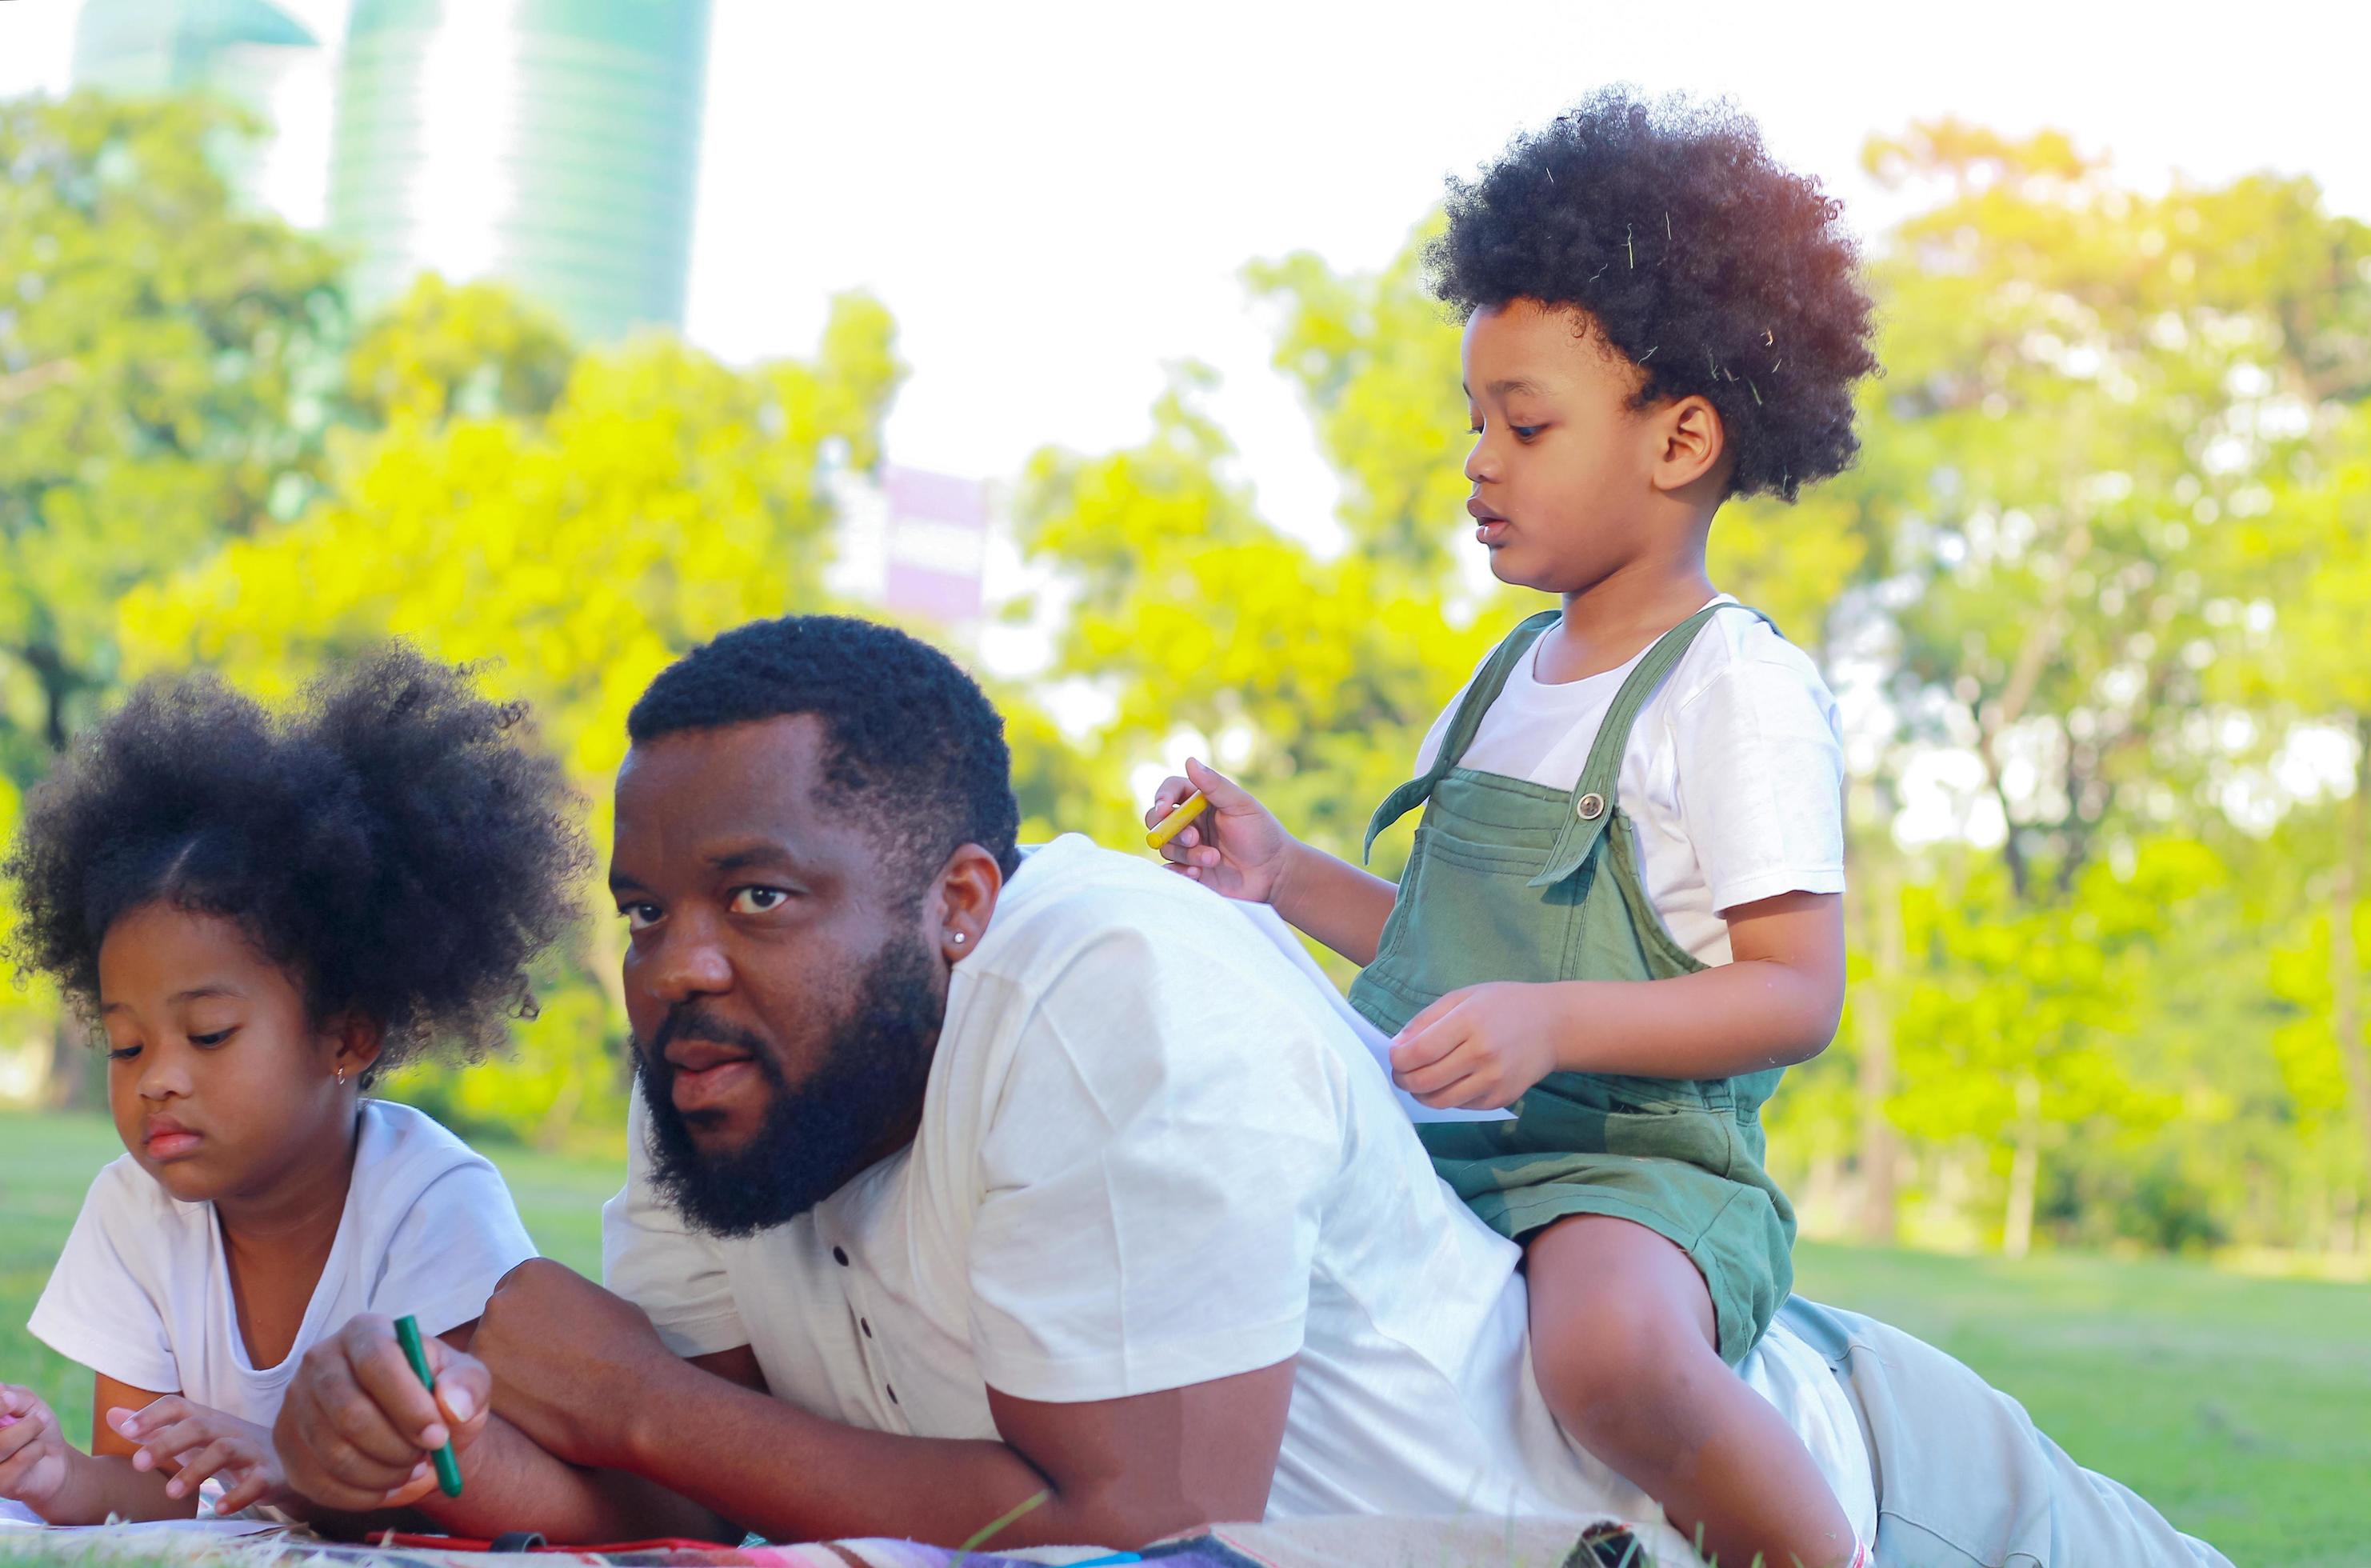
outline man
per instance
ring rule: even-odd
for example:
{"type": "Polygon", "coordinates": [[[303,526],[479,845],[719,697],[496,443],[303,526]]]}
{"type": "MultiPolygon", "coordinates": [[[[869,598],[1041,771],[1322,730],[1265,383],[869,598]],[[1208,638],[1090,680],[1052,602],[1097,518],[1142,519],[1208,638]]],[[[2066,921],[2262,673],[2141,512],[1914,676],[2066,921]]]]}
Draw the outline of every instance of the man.
{"type": "MultiPolygon", "coordinates": [[[[1560,1435],[1532,1383],[1516,1257],[1444,1190],[1331,993],[1232,906],[1148,863],[1066,838],[1022,860],[1000,723],[978,690],[940,654],[859,621],[796,617],[729,633],[665,671],[634,709],[618,788],[612,889],[632,934],[623,972],[639,1082],[629,1189],[607,1211],[606,1292],[549,1263],[523,1265],[490,1303],[468,1354],[439,1349],[436,1400],[418,1386],[382,1320],[363,1318],[306,1357],[274,1434],[296,1489],[339,1509],[414,1504],[457,1534],[524,1527],[578,1541],[663,1533],[807,1539],[891,1533],[951,1543],[1025,1505],[995,1541],[1135,1544],[1209,1521],[1359,1512],[1653,1516],[1643,1496],[1560,1435]],[[464,1497],[435,1496],[422,1452],[450,1439],[463,1453],[464,1497]]],[[[1828,1461],[1839,1495],[1883,1496],[1880,1562],[2215,1561],[2124,1492],[2076,1469],[1961,1367],[1879,1325],[1799,1307],[1746,1369],[1828,1461]]],[[[1684,1561],[1668,1530],[1649,1547],[1684,1561]]]]}

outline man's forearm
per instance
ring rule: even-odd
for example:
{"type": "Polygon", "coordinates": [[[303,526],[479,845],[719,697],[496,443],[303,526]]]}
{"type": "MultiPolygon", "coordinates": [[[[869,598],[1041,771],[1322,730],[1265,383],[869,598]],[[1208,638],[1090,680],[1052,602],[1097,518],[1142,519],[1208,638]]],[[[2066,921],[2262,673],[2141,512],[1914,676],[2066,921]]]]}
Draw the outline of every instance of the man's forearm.
{"type": "Polygon", "coordinates": [[[1047,1498],[993,1538],[997,1547],[1090,1543],[1126,1548],[1204,1521],[1198,1518],[1149,1519],[1139,1509],[1111,1505],[1106,1495],[1066,1496],[1010,1446],[1000,1441],[923,1438],[859,1430],[813,1415],[764,1393],[726,1385],[688,1365],[640,1402],[630,1424],[630,1469],[768,1538],[789,1541],[890,1535],[955,1547],[1041,1493],[1047,1498]]]}
{"type": "Polygon", "coordinates": [[[535,1530],[555,1543],[587,1544],[672,1536],[737,1543],[743,1532],[707,1508],[642,1477],[579,1468],[554,1457],[497,1415],[461,1458],[464,1486],[459,1499],[433,1492],[413,1506],[441,1531],[484,1539],[512,1530],[535,1530]]]}
{"type": "Polygon", "coordinates": [[[1287,923],[1361,967],[1373,961],[1382,931],[1396,900],[1397,886],[1310,845],[1296,844],[1290,870],[1272,897],[1272,906],[1287,923]]]}

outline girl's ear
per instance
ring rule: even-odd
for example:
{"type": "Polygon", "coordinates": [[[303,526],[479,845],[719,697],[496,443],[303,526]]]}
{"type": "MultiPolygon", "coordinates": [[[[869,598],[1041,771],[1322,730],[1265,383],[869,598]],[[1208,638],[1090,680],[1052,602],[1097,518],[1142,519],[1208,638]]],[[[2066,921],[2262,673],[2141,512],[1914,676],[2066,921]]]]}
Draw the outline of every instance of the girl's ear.
{"type": "Polygon", "coordinates": [[[1655,452],[1653,480],[1657,488],[1670,494],[1685,489],[1710,474],[1718,477],[1726,469],[1726,432],[1717,408],[1700,394],[1679,399],[1657,412],[1654,425],[1655,452]]]}
{"type": "Polygon", "coordinates": [[[383,1046],[383,1029],[378,1023],[350,1012],[331,1021],[327,1032],[335,1045],[331,1064],[341,1081],[359,1079],[378,1057],[383,1046]]]}

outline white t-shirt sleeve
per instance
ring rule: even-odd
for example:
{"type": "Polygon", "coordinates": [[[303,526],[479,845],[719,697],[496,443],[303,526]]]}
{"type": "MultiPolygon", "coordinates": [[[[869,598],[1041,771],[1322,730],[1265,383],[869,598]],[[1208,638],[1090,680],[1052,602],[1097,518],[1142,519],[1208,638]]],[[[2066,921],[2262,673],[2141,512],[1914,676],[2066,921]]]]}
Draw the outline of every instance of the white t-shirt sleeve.
{"type": "Polygon", "coordinates": [[[160,1192],[140,1191],[154,1180],[126,1159],[110,1164],[97,1177],[29,1323],[30,1333],[59,1353],[98,1373],[136,1388],[161,1393],[180,1391],[183,1383],[162,1311],[143,1262],[152,1262],[160,1244],[155,1212],[165,1204],[160,1192]]]}
{"type": "Polygon", "coordinates": [[[1765,652],[1746,648],[1675,706],[1669,714],[1681,817],[1717,912],[1790,891],[1834,894],[1845,888],[1843,799],[1844,759],[1833,703],[1805,656],[1782,644],[1765,652]]]}
{"type": "Polygon", "coordinates": [[[499,1172],[480,1158],[448,1168],[426,1185],[393,1229],[371,1298],[371,1309],[392,1316],[413,1315],[425,1334],[438,1335],[478,1318],[501,1278],[518,1263],[538,1255],[499,1172]]]}
{"type": "Polygon", "coordinates": [[[630,1108],[628,1130],[629,1165],[627,1185],[603,1206],[603,1280],[607,1288],[642,1307],[671,1351],[687,1358],[734,1349],[751,1343],[737,1306],[720,1243],[692,1230],[659,1195],[651,1179],[643,1109],[637,1093],[630,1108]]]}
{"type": "Polygon", "coordinates": [[[989,1109],[969,1258],[972,1341],[987,1384],[1009,1395],[1055,1402],[1084,1402],[1188,1386],[1263,1368],[1294,1356],[1301,1347],[1321,1209],[1341,1160],[1341,1085],[1328,1078],[1315,1027],[1268,976],[1225,974],[1218,949],[1202,955],[1191,935],[1119,928],[1092,939],[1040,996],[989,1109]]]}

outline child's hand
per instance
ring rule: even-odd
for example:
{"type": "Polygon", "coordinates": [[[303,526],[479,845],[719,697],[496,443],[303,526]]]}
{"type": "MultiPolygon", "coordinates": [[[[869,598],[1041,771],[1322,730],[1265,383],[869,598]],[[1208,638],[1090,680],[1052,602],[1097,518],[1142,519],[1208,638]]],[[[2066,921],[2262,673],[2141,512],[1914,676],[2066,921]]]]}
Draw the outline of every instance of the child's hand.
{"type": "Polygon", "coordinates": [[[36,1395],[20,1386],[0,1384],[0,1497],[17,1500],[38,1513],[42,1512],[67,1482],[72,1449],[64,1437],[54,1412],[36,1395]]]}
{"type": "Polygon", "coordinates": [[[107,1423],[119,1435],[140,1445],[132,1458],[133,1469],[146,1472],[168,1465],[179,1467],[165,1489],[168,1498],[195,1498],[203,1481],[220,1474],[226,1489],[216,1508],[223,1516],[279,1496],[285,1491],[285,1476],[267,1429],[170,1394],[135,1412],[120,1407],[104,1412],[107,1423]]]}
{"type": "Polygon", "coordinates": [[[1193,792],[1198,789],[1209,801],[1209,810],[1159,850],[1173,868],[1232,900],[1271,903],[1298,844],[1270,812],[1239,785],[1192,759],[1186,760],[1185,775],[1163,780],[1145,818],[1147,828],[1156,826],[1193,792]]]}
{"type": "Polygon", "coordinates": [[[1571,1028],[1550,986],[1518,982],[1491,982],[1448,992],[1411,1019],[1394,1039],[1391,1054],[1394,1082],[1424,1104],[1434,1109],[1492,1109],[1506,1107],[1557,1067],[1556,1046],[1559,1032],[1571,1028]]]}

